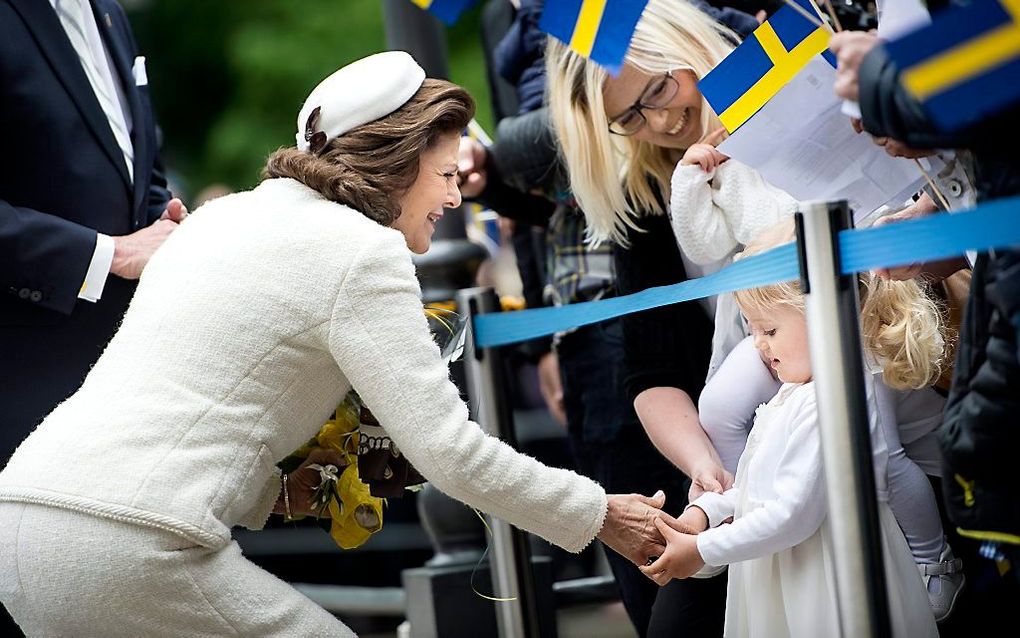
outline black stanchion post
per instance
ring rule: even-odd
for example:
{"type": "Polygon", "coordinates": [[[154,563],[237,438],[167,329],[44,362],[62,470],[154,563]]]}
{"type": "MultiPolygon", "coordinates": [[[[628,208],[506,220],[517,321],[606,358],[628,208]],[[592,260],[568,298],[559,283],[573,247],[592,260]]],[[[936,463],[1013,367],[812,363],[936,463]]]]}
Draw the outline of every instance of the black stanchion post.
{"type": "MultiPolygon", "coordinates": [[[[491,552],[492,579],[496,598],[516,598],[516,600],[496,602],[497,623],[501,638],[540,638],[540,629],[536,585],[531,563],[531,553],[526,534],[495,517],[488,517],[492,533],[491,552]]],[[[506,397],[503,365],[499,350],[494,348],[478,349],[473,346],[473,331],[467,340],[464,357],[472,417],[490,434],[497,436],[515,448],[517,444],[513,426],[511,407],[506,397]]],[[[473,288],[460,291],[458,295],[458,307],[468,312],[470,321],[479,315],[499,311],[499,302],[492,288],[473,288]]]]}
{"type": "Polygon", "coordinates": [[[803,205],[796,217],[802,284],[804,288],[813,377],[816,388],[831,533],[835,551],[836,580],[842,635],[847,638],[865,637],[884,638],[891,636],[889,612],[882,552],[859,326],[860,314],[856,275],[841,275],[838,232],[852,226],[846,201],[834,202],[814,202],[803,205]]]}

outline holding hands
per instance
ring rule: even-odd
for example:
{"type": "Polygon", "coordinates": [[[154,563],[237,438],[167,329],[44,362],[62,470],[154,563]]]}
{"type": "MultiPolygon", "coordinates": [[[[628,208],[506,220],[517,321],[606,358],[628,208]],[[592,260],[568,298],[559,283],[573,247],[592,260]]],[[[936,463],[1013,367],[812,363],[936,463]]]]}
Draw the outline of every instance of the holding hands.
{"type": "Polygon", "coordinates": [[[670,518],[660,510],[665,505],[665,494],[660,490],[650,498],[639,494],[609,495],[606,518],[602,529],[597,536],[603,543],[638,566],[646,565],[650,557],[659,557],[666,548],[662,536],[655,523],[661,519],[670,518]]]}
{"type": "Polygon", "coordinates": [[[707,528],[709,522],[703,511],[696,507],[690,507],[677,519],[675,525],[670,525],[660,520],[655,521],[656,527],[665,539],[667,547],[660,557],[650,564],[640,567],[641,572],[662,587],[675,578],[687,578],[698,572],[705,564],[697,547],[697,534],[707,528]]]}

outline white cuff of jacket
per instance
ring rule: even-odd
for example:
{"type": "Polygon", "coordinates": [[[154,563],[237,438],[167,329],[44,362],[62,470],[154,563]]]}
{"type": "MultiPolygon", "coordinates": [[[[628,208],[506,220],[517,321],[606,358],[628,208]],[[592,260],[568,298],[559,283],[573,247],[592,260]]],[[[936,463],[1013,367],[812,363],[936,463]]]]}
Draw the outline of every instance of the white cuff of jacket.
{"type": "Polygon", "coordinates": [[[90,302],[97,302],[101,297],[110,271],[115,250],[114,240],[105,234],[97,233],[96,246],[82,287],[77,297],[90,302]]]}

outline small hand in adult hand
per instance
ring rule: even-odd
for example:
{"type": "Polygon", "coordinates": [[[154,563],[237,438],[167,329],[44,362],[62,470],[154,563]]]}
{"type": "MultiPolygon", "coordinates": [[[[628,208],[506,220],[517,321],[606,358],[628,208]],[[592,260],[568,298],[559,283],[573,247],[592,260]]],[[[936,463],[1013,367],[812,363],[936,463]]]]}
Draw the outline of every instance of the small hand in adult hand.
{"type": "Polygon", "coordinates": [[[564,404],[564,399],[561,375],[556,352],[549,351],[540,358],[537,367],[540,391],[548,409],[555,420],[561,425],[566,425],[567,421],[564,404]]]}
{"type": "Polygon", "coordinates": [[[665,586],[672,578],[687,578],[700,570],[705,564],[697,548],[697,536],[683,533],[674,529],[663,521],[657,519],[654,524],[666,540],[667,546],[662,555],[655,561],[649,565],[639,567],[642,573],[661,586],[665,586]]]}
{"type": "Polygon", "coordinates": [[[861,63],[866,54],[879,42],[876,35],[859,31],[844,31],[835,35],[830,39],[829,48],[837,56],[837,66],[835,86],[835,93],[840,97],[847,100],[858,101],[859,97],[859,91],[858,76],[861,63]]]}
{"type": "MultiPolygon", "coordinates": [[[[289,510],[293,516],[316,516],[319,512],[312,502],[314,493],[323,480],[320,471],[309,466],[316,465],[324,467],[332,465],[337,468],[336,474],[339,475],[347,464],[343,455],[337,450],[326,448],[316,448],[311,451],[306,459],[299,467],[288,474],[286,484],[288,492],[289,510]]],[[[286,504],[281,490],[281,494],[274,509],[278,513],[286,513],[286,504]]]]}
{"type": "Polygon", "coordinates": [[[114,255],[109,272],[125,279],[138,279],[152,255],[179,226],[179,223],[168,218],[162,218],[151,225],[128,235],[112,237],[114,244],[114,255]]]}
{"type": "Polygon", "coordinates": [[[659,557],[665,549],[663,538],[654,521],[665,515],[660,511],[665,502],[665,494],[660,490],[652,497],[633,494],[608,496],[608,509],[604,525],[598,536],[600,541],[638,566],[646,565],[650,558],[659,557]]]}
{"type": "Polygon", "coordinates": [[[712,145],[704,143],[697,143],[688,148],[679,162],[683,165],[698,165],[706,172],[712,171],[730,158],[719,151],[712,145]]]}
{"type": "Polygon", "coordinates": [[[461,137],[458,155],[458,184],[463,198],[471,198],[476,197],[483,192],[487,182],[487,173],[485,169],[488,153],[486,147],[478,141],[467,136],[461,137]]]}
{"type": "Polygon", "coordinates": [[[707,515],[699,506],[688,506],[680,516],[676,518],[665,516],[661,519],[674,530],[686,534],[698,534],[708,529],[709,523],[707,515]]]}

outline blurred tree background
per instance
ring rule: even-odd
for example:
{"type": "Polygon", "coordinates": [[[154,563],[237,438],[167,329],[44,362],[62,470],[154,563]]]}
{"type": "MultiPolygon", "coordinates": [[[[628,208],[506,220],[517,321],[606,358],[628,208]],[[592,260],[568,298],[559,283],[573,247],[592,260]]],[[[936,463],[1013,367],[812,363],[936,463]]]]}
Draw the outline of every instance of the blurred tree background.
{"type": "MultiPolygon", "coordinates": [[[[146,56],[153,101],[164,134],[163,155],[176,188],[189,199],[211,184],[223,184],[234,190],[255,186],[266,155],[277,147],[294,144],[296,115],[306,94],[323,78],[349,61],[386,49],[381,0],[121,0],[133,24],[141,54],[146,56]]],[[[480,8],[476,6],[447,31],[451,80],[466,87],[479,102],[477,120],[491,132],[491,115],[479,30],[480,8]]]]}

